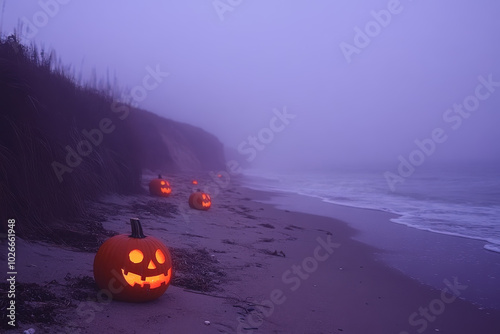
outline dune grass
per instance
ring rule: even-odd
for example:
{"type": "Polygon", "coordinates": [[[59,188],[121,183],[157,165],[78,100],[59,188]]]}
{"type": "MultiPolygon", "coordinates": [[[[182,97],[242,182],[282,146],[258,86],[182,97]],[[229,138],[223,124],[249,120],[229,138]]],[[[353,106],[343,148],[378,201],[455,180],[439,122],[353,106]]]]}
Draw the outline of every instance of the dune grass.
{"type": "Polygon", "coordinates": [[[123,103],[119,105],[113,98],[116,94],[109,83],[94,84],[83,84],[70,73],[70,69],[55,59],[55,53],[37,49],[36,45],[26,46],[20,43],[15,35],[0,38],[0,224],[5,233],[8,219],[16,218],[16,231],[18,235],[28,238],[70,243],[75,241],[75,233],[81,232],[82,237],[98,237],[102,228],[99,221],[89,218],[85,203],[107,193],[141,193],[141,175],[144,168],[166,172],[187,168],[200,169],[221,168],[225,164],[222,144],[214,137],[201,129],[169,120],[123,103]],[[82,132],[99,128],[103,118],[112,121],[113,131],[104,135],[100,145],[92,145],[92,153],[81,157],[81,162],[70,171],[65,160],[68,153],[67,145],[76,151],[78,144],[87,139],[82,132]],[[69,169],[58,177],[54,169],[54,161],[66,165],[69,169]],[[121,119],[117,108],[127,108],[130,112],[128,119],[121,119]],[[66,229],[73,237],[64,238],[66,229]],[[189,157],[183,165],[182,157],[189,157]],[[176,156],[174,151],[184,151],[176,156]]]}
{"type": "Polygon", "coordinates": [[[39,52],[35,46],[27,47],[18,42],[14,35],[0,40],[0,161],[0,174],[1,218],[4,229],[7,219],[16,218],[16,232],[20,235],[51,240],[51,227],[57,225],[57,221],[75,219],[85,213],[85,201],[107,192],[137,192],[140,188],[141,165],[134,156],[132,138],[127,137],[126,125],[111,134],[73,169],[71,173],[65,173],[61,183],[52,166],[54,161],[64,162],[66,154],[65,146],[75,147],[84,138],[81,130],[95,128],[103,117],[109,117],[111,100],[110,95],[92,88],[77,85],[61,66],[57,66],[52,53],[39,52]]]}

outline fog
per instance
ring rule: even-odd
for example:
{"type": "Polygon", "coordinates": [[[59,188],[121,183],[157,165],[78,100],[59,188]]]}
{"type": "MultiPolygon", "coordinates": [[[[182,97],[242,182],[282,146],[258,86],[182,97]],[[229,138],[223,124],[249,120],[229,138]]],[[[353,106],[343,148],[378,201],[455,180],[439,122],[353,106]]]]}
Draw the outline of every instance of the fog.
{"type": "Polygon", "coordinates": [[[129,89],[143,85],[149,69],[169,73],[156,87],[146,91],[147,95],[138,105],[165,117],[199,126],[214,134],[228,147],[239,149],[242,159],[252,160],[253,166],[280,168],[318,168],[332,166],[397,167],[399,155],[407,158],[418,147],[416,139],[427,149],[425,164],[499,161],[500,157],[500,46],[496,36],[500,30],[500,3],[493,0],[467,1],[347,1],[270,1],[266,0],[176,1],[70,1],[66,0],[16,1],[3,0],[2,34],[7,35],[22,22],[21,34],[24,42],[33,42],[56,51],[64,64],[72,65],[76,75],[90,81],[94,68],[98,78],[105,78],[107,72],[116,77],[120,85],[129,89]],[[454,109],[454,105],[465,103],[467,108],[454,109]]]}

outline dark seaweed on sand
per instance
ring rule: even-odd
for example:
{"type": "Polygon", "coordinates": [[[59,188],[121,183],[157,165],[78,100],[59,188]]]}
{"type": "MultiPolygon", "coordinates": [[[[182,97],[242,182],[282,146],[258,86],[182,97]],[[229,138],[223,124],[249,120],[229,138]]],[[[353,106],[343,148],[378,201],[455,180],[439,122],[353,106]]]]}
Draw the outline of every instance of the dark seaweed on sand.
{"type": "Polygon", "coordinates": [[[175,271],[174,277],[172,281],[172,285],[181,287],[192,290],[204,292],[221,291],[220,285],[226,276],[219,263],[206,249],[191,249],[171,248],[170,250],[175,271]]]}
{"type": "Polygon", "coordinates": [[[226,208],[227,210],[240,215],[246,218],[251,219],[257,219],[257,217],[249,213],[253,211],[249,208],[242,205],[241,205],[237,207],[233,207],[229,205],[220,205],[221,208],[226,208]]]}
{"type": "MultiPolygon", "coordinates": [[[[16,283],[16,326],[20,323],[29,324],[37,323],[48,324],[52,324],[56,322],[56,317],[59,309],[63,309],[69,304],[69,300],[58,299],[55,294],[51,292],[49,288],[33,283],[28,284],[22,283],[16,283]]],[[[7,298],[7,291],[9,287],[7,283],[0,283],[0,312],[2,315],[2,329],[12,329],[12,326],[8,325],[7,310],[8,304],[10,299],[7,298]]]]}
{"type": "Polygon", "coordinates": [[[178,206],[174,204],[159,200],[150,200],[146,203],[134,203],[132,206],[132,210],[135,215],[140,216],[144,215],[144,213],[148,213],[154,215],[170,218],[174,218],[179,212],[178,210],[178,206]]]}
{"type": "MultiPolygon", "coordinates": [[[[66,320],[62,314],[73,312],[80,302],[97,301],[97,296],[98,288],[93,278],[89,276],[80,276],[74,277],[67,273],[64,283],[53,281],[45,285],[41,285],[34,283],[24,283],[16,282],[16,324],[35,325],[39,328],[49,329],[52,325],[66,326],[66,320]]],[[[7,312],[8,303],[7,292],[9,288],[8,283],[0,283],[0,312],[2,316],[0,328],[7,329],[12,329],[12,326],[8,325],[7,312]]]]}

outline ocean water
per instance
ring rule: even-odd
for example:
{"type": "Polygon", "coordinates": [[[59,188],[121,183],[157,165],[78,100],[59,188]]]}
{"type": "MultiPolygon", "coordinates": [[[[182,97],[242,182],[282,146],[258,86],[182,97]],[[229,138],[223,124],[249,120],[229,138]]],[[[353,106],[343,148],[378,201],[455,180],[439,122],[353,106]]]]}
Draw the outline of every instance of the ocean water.
{"type": "Polygon", "coordinates": [[[382,172],[338,172],[271,172],[259,170],[246,170],[244,180],[246,186],[255,189],[294,193],[318,198],[326,202],[363,208],[382,210],[400,215],[400,217],[392,219],[393,222],[424,230],[486,241],[485,249],[500,253],[500,170],[477,170],[447,172],[437,171],[418,172],[406,179],[404,183],[398,184],[395,191],[390,190],[382,172]]]}

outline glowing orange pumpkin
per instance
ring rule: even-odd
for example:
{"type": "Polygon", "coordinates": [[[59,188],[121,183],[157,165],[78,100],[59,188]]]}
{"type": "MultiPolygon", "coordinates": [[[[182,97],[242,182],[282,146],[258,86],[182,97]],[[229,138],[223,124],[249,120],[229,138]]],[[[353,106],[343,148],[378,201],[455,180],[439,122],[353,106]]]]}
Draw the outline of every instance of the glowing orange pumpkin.
{"type": "Polygon", "coordinates": [[[166,246],[158,239],[151,236],[144,236],[139,219],[131,219],[132,235],[123,234],[111,237],[101,245],[95,257],[93,266],[95,281],[100,288],[110,292],[114,299],[133,302],[143,302],[158,298],[165,292],[171,282],[172,274],[172,263],[170,254],[166,246]]]}
{"type": "Polygon", "coordinates": [[[149,184],[149,190],[152,195],[166,197],[170,196],[172,190],[170,185],[168,181],[164,179],[159,174],[157,179],[153,179],[149,184]]]}
{"type": "Polygon", "coordinates": [[[200,210],[208,210],[211,206],[211,199],[209,195],[198,190],[198,191],[191,194],[189,198],[189,206],[192,208],[200,210]]]}
{"type": "Polygon", "coordinates": [[[197,180],[193,180],[192,183],[193,185],[197,185],[198,183],[198,181],[197,180]]]}

